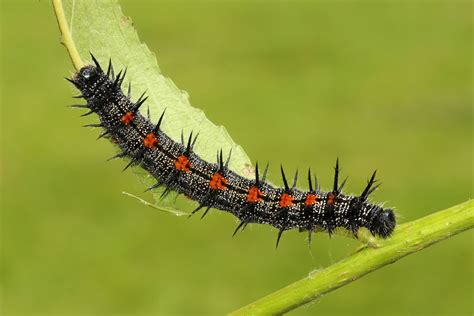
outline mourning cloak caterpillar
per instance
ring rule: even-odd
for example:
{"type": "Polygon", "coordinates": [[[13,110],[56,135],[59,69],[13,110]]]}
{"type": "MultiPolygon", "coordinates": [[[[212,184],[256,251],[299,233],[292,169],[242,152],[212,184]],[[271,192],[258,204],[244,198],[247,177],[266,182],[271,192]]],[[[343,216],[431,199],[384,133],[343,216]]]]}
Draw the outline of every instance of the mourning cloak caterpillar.
{"type": "Polygon", "coordinates": [[[322,230],[333,233],[336,227],[343,227],[357,236],[358,228],[365,227],[374,235],[387,239],[393,231],[396,223],[394,211],[369,202],[368,197],[377,187],[374,172],[360,197],[343,194],[342,190],[346,180],[339,184],[339,164],[337,160],[332,192],[321,192],[316,178],[308,171],[308,192],[296,189],[297,173],[294,178],[293,182],[290,186],[281,166],[284,188],[275,187],[265,181],[268,168],[268,163],[261,176],[257,163],[255,170],[255,179],[247,179],[237,174],[228,168],[231,153],[225,161],[221,150],[218,154],[216,163],[204,161],[193,150],[197,137],[191,134],[186,143],[182,137],[181,143],[176,142],[166,135],[160,128],[165,112],[163,112],[156,125],[138,111],[147,99],[143,94],[135,103],[130,100],[130,86],[127,97],[122,91],[121,87],[126,71],[114,75],[113,67],[110,61],[105,74],[97,60],[91,55],[95,65],[86,65],[69,80],[82,94],[77,97],[86,99],[87,104],[72,106],[90,110],[83,116],[95,113],[99,116],[100,123],[88,126],[101,127],[105,131],[98,137],[107,137],[120,148],[121,152],[112,158],[130,158],[124,170],[131,166],[138,165],[150,173],[158,182],[147,190],[164,186],[163,196],[172,191],[184,194],[200,204],[192,213],[193,214],[204,208],[203,218],[211,207],[229,212],[241,220],[233,235],[251,223],[268,224],[278,229],[277,246],[284,231],[295,228],[301,231],[309,231],[309,241],[313,231],[322,230]]]}

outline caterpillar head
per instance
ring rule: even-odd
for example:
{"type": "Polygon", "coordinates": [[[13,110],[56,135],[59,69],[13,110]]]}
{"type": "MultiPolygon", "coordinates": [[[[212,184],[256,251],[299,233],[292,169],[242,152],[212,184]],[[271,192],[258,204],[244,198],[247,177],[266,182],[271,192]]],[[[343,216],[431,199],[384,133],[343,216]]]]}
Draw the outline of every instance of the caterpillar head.
{"type": "Polygon", "coordinates": [[[389,237],[392,234],[396,224],[396,219],[393,210],[389,208],[385,209],[379,206],[375,206],[375,207],[372,211],[374,215],[371,220],[367,228],[369,229],[372,234],[385,238],[389,237]]]}
{"type": "Polygon", "coordinates": [[[100,78],[102,73],[100,69],[91,65],[87,65],[82,67],[78,73],[77,72],[72,81],[77,88],[84,93],[92,92],[97,84],[100,78]]]}

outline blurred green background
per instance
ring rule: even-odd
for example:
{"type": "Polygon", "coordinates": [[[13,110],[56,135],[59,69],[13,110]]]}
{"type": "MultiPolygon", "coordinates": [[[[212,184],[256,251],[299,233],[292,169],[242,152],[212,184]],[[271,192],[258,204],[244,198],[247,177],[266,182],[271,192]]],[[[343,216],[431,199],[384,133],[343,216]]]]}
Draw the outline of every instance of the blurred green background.
{"type": "MultiPolygon", "coordinates": [[[[319,173],[324,188],[330,188],[335,157],[340,157],[344,174],[349,175],[348,191],[359,192],[373,169],[378,169],[383,185],[373,198],[397,209],[400,222],[410,221],[464,201],[472,196],[472,1],[308,2],[279,1],[187,2],[134,1],[121,1],[124,14],[132,17],[141,39],[157,54],[159,66],[179,87],[189,92],[193,106],[202,108],[214,123],[225,126],[236,142],[243,146],[253,161],[272,161],[270,179],[279,184],[279,162],[289,170],[311,168],[319,173]]],[[[347,256],[359,245],[356,241],[342,237],[314,236],[312,252],[308,250],[306,236],[293,231],[285,234],[277,252],[274,247],[276,231],[268,226],[252,226],[236,238],[230,238],[237,221],[232,216],[215,211],[204,220],[179,218],[154,211],[121,194],[123,190],[151,199],[134,175],[120,172],[124,162],[104,162],[115,150],[105,141],[94,141],[98,133],[80,128],[85,121],[67,107],[74,91],[63,78],[74,71],[65,50],[59,43],[59,33],[49,1],[3,1],[1,5],[1,167],[2,315],[80,315],[144,314],[173,315],[222,315],[347,256]]],[[[292,312],[296,315],[471,315],[473,311],[473,232],[464,233],[399,261],[292,312]]]]}

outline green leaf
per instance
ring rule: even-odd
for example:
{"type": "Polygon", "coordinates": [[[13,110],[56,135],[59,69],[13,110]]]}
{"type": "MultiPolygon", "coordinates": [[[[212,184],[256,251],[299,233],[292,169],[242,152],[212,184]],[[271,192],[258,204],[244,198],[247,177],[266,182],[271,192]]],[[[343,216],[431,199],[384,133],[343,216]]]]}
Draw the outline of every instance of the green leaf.
{"type": "MultiPolygon", "coordinates": [[[[207,119],[202,110],[192,107],[189,101],[189,97],[186,91],[180,89],[168,78],[163,75],[157,63],[155,56],[139,38],[130,18],[124,16],[117,0],[89,2],[91,1],[54,0],[53,4],[62,36],[62,42],[66,47],[76,69],[80,69],[83,65],[91,62],[89,51],[93,54],[105,68],[110,57],[116,70],[127,67],[127,76],[123,88],[128,85],[129,80],[132,84],[132,99],[137,99],[139,95],[145,91],[149,98],[146,103],[150,108],[152,121],[157,121],[160,114],[166,107],[166,115],[162,125],[165,132],[176,141],[180,140],[181,131],[183,130],[186,138],[191,131],[199,133],[199,138],[195,148],[196,152],[204,159],[208,161],[215,161],[217,151],[223,149],[227,153],[232,147],[232,156],[230,168],[242,176],[253,177],[253,169],[249,158],[242,148],[234,142],[223,126],[217,126],[207,119]]],[[[174,203],[172,197],[161,201],[156,201],[157,205],[169,209],[174,203]]],[[[153,179],[145,173],[139,173],[140,179],[148,185],[153,184],[153,179]]],[[[155,191],[154,195],[156,200],[160,193],[155,191]]],[[[146,105],[141,111],[147,112],[146,105]]]]}

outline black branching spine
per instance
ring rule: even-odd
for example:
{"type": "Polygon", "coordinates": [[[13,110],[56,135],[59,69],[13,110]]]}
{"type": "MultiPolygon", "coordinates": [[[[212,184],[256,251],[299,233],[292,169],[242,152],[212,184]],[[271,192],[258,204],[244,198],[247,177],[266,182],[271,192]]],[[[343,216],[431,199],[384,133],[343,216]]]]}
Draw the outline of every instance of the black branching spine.
{"type": "Polygon", "coordinates": [[[81,93],[80,97],[86,99],[87,105],[73,105],[88,110],[87,115],[94,113],[99,116],[100,123],[92,126],[104,128],[104,132],[99,136],[110,138],[122,151],[112,158],[129,158],[128,162],[124,169],[133,166],[140,166],[149,172],[157,181],[149,190],[164,186],[163,196],[172,191],[184,194],[197,202],[198,206],[192,213],[202,210],[203,218],[211,207],[231,213],[241,220],[234,234],[250,223],[269,224],[278,229],[277,246],[283,231],[295,228],[311,233],[321,229],[331,234],[338,227],[343,227],[356,235],[359,228],[365,227],[374,235],[384,238],[390,237],[396,224],[394,210],[369,202],[368,197],[377,187],[374,173],[360,196],[352,196],[343,194],[342,190],[346,180],[339,182],[339,161],[336,162],[333,190],[327,193],[320,190],[317,180],[309,169],[307,174],[309,191],[303,191],[296,188],[297,172],[290,186],[282,166],[283,188],[275,187],[266,182],[267,165],[262,175],[256,163],[255,179],[247,179],[227,168],[232,154],[224,155],[220,150],[215,163],[204,161],[192,150],[198,136],[190,134],[187,140],[181,135],[181,143],[176,142],[166,135],[160,128],[165,112],[161,116],[155,125],[138,111],[147,99],[144,94],[134,103],[130,98],[130,85],[126,96],[121,89],[126,70],[115,75],[111,61],[106,72],[103,71],[96,59],[92,56],[95,65],[86,65],[69,80],[81,93]]]}

